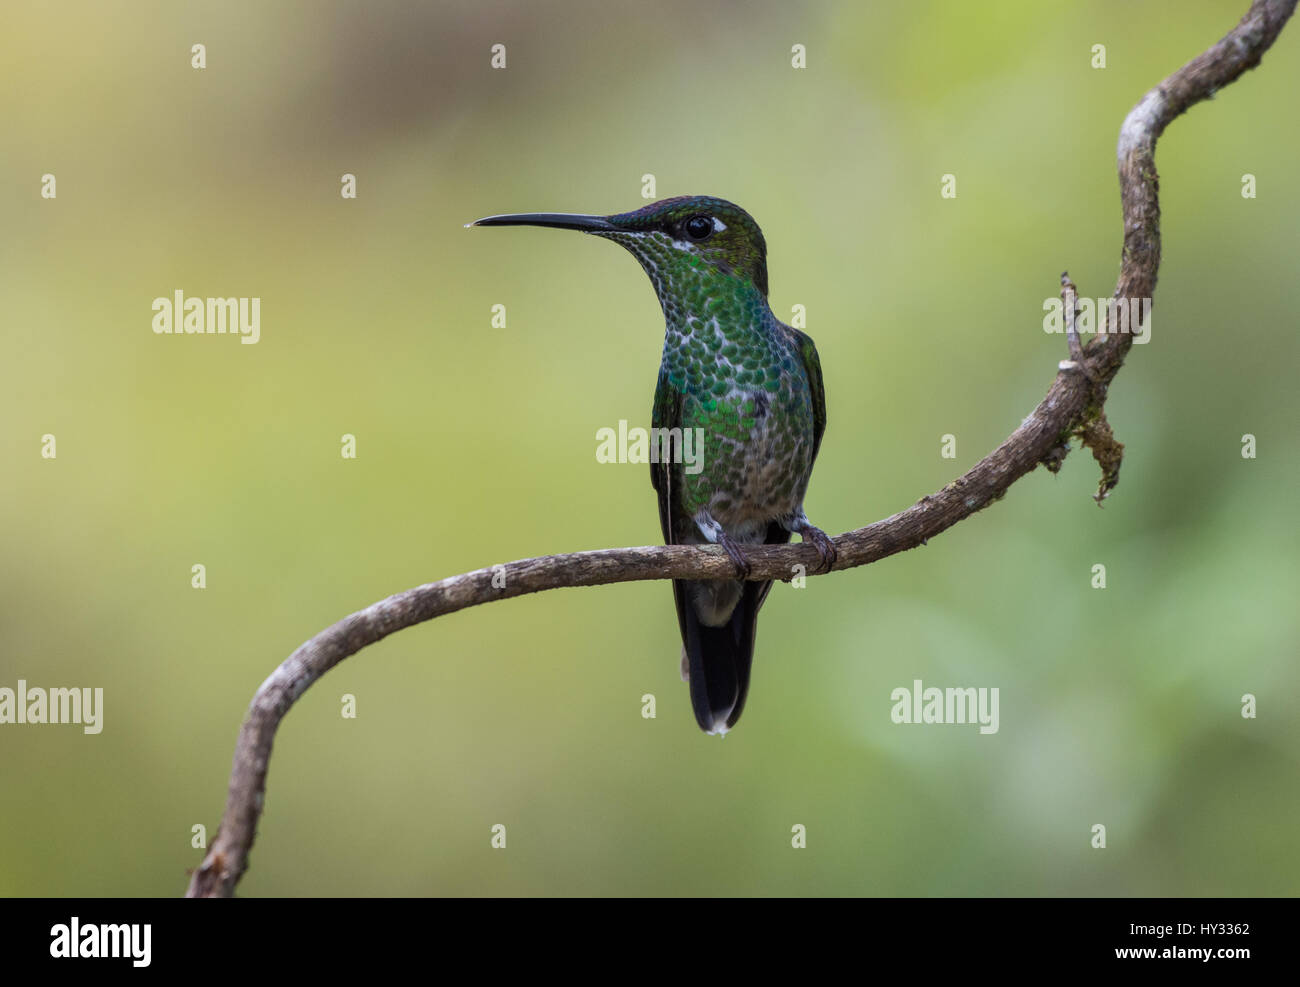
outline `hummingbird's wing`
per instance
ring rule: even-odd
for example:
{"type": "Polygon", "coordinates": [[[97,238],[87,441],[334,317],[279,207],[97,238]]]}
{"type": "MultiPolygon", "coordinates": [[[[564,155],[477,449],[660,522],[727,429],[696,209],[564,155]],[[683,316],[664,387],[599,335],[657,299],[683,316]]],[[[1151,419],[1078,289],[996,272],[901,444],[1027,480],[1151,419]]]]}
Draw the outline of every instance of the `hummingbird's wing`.
{"type": "MultiPolygon", "coordinates": [[[[662,534],[666,544],[678,544],[680,539],[674,536],[674,522],[680,522],[684,515],[679,491],[680,471],[674,471],[672,462],[650,462],[651,483],[657,493],[662,534]]],[[[661,369],[655,393],[652,415],[652,427],[659,429],[681,428],[684,394],[671,384],[667,373],[661,369]]]]}
{"type": "MultiPolygon", "coordinates": [[[[686,516],[680,497],[680,471],[674,470],[672,462],[652,462],[650,464],[651,483],[656,492],[662,533],[665,544],[677,544],[689,537],[688,533],[677,528],[675,523],[686,516]]],[[[671,384],[667,372],[661,368],[656,388],[652,413],[652,429],[681,428],[684,394],[671,384]]],[[[683,581],[674,580],[673,589],[679,628],[684,645],[690,637],[687,603],[688,589],[683,581]]]]}
{"type": "Polygon", "coordinates": [[[809,383],[812,397],[814,420],[814,436],[812,462],[815,462],[827,421],[824,384],[819,356],[813,340],[810,336],[792,327],[790,331],[794,334],[809,383]]]}

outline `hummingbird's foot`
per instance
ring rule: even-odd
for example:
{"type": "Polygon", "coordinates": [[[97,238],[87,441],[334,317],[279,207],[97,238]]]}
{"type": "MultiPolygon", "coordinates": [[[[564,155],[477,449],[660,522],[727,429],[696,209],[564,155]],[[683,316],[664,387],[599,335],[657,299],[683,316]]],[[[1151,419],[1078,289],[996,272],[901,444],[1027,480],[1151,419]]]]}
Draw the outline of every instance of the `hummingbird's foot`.
{"type": "Polygon", "coordinates": [[[837,552],[833,540],[824,532],[811,524],[805,515],[801,511],[788,525],[789,530],[800,535],[802,540],[812,544],[819,554],[821,567],[817,570],[819,574],[829,573],[835,564],[837,557],[837,552]]]}
{"type": "Polygon", "coordinates": [[[741,545],[724,532],[720,531],[716,542],[726,551],[736,568],[736,578],[742,581],[748,580],[751,570],[751,565],[741,545]]]}
{"type": "Polygon", "coordinates": [[[736,578],[742,581],[748,580],[751,570],[751,564],[741,544],[730,536],[716,519],[706,510],[701,510],[694,518],[697,526],[709,541],[722,547],[731,559],[736,568],[736,578]]]}

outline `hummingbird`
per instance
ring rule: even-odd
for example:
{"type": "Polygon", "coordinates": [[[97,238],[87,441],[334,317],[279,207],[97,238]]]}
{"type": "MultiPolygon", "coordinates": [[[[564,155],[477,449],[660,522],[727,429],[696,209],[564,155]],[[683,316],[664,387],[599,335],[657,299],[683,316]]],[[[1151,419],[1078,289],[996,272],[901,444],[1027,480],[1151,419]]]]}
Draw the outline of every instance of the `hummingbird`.
{"type": "Polygon", "coordinates": [[[535,226],[582,231],[621,244],[639,261],[655,288],[665,319],[664,343],[652,411],[652,427],[703,437],[699,468],[688,471],[678,456],[651,456],[651,483],[657,495],[661,531],[667,544],[718,544],[735,566],[735,578],[672,582],[682,644],[681,667],[699,727],[709,734],[726,734],[739,720],[748,693],[758,614],[771,588],[771,581],[752,580],[745,546],[788,543],[793,532],[817,548],[821,571],[829,571],[837,558],[833,540],[808,520],[803,501],[826,424],[825,392],[818,352],[810,336],[778,320],[769,306],[765,239],[755,220],[737,204],[708,195],[664,199],[631,212],[606,216],[548,213],[494,215],[466,226],[535,226]]]}

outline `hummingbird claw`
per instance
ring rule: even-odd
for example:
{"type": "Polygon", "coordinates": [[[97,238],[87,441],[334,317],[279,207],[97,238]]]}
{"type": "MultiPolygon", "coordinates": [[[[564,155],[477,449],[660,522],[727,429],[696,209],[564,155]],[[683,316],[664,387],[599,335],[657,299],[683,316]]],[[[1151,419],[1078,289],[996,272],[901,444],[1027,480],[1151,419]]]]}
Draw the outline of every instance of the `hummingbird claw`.
{"type": "Polygon", "coordinates": [[[811,528],[801,534],[804,539],[812,542],[820,557],[822,565],[820,573],[830,573],[837,559],[837,551],[831,538],[819,529],[811,528]]]}
{"type": "Polygon", "coordinates": [[[751,572],[751,565],[742,547],[725,533],[720,531],[717,543],[726,551],[736,568],[736,578],[742,581],[748,580],[751,572]]]}
{"type": "Polygon", "coordinates": [[[736,578],[742,581],[747,581],[752,571],[750,562],[737,544],[729,541],[723,545],[736,568],[736,578]]]}
{"type": "Polygon", "coordinates": [[[801,515],[790,527],[793,532],[799,534],[804,542],[811,543],[818,553],[821,564],[817,571],[819,574],[830,573],[837,559],[837,552],[832,538],[809,522],[801,515]]]}
{"type": "Polygon", "coordinates": [[[696,524],[708,540],[724,549],[736,568],[735,578],[744,581],[748,580],[752,570],[750,562],[742,546],[724,530],[721,524],[706,511],[701,511],[695,518],[696,524]]]}

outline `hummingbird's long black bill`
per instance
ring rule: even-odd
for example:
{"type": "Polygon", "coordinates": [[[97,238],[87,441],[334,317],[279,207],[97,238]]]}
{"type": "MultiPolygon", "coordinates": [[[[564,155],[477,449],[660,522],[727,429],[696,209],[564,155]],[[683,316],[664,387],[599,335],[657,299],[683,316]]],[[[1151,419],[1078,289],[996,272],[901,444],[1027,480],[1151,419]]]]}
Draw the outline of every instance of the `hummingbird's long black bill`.
{"type": "Polygon", "coordinates": [[[549,213],[533,213],[531,214],[509,214],[489,216],[467,224],[466,228],[478,226],[506,226],[523,225],[577,230],[587,232],[611,231],[618,229],[603,217],[577,214],[549,213]]]}

